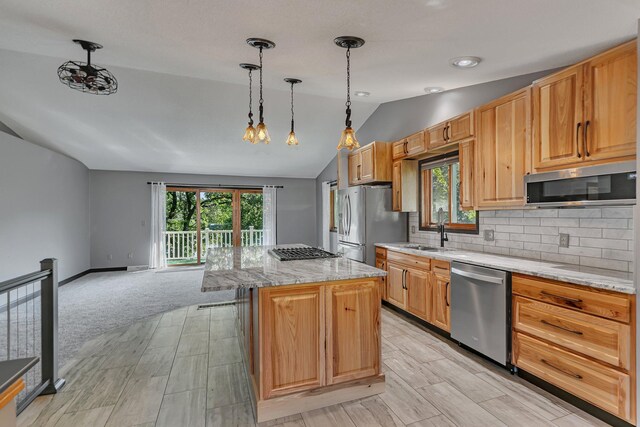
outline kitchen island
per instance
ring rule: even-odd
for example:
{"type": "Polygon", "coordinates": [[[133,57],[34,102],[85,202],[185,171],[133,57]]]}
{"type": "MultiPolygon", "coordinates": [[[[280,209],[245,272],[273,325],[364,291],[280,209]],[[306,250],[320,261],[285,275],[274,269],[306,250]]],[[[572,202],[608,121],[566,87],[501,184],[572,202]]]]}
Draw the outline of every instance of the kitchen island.
{"type": "Polygon", "coordinates": [[[238,337],[240,344],[256,421],[261,422],[384,392],[384,376],[381,372],[380,292],[385,271],[341,257],[334,258],[292,261],[281,261],[269,254],[270,246],[256,247],[212,248],[207,252],[202,292],[236,289],[238,337]]]}

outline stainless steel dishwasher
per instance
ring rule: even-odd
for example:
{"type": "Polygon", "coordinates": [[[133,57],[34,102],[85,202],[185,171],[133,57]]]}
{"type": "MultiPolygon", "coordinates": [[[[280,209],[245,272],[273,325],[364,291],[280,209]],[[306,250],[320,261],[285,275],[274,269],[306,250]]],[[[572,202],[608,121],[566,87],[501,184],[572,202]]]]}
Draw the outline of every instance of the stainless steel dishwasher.
{"type": "Polygon", "coordinates": [[[459,262],[452,262],[451,269],[451,337],[456,340],[486,356],[504,366],[510,366],[511,339],[510,328],[511,273],[503,271],[459,262]]]}

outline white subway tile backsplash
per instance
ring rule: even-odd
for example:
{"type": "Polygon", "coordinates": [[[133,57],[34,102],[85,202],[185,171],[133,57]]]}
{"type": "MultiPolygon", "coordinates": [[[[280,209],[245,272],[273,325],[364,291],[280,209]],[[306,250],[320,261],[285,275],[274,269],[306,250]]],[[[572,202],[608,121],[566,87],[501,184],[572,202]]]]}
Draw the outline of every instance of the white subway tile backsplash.
{"type": "MultiPolygon", "coordinates": [[[[480,212],[480,235],[449,233],[449,242],[444,244],[448,247],[474,251],[536,259],[561,263],[626,271],[634,271],[633,256],[634,243],[633,220],[633,209],[629,207],[602,207],[604,208],[568,209],[521,209],[480,212]],[[570,235],[570,246],[566,248],[559,248],[559,233],[566,233],[570,235]],[[484,230],[494,230],[494,241],[484,241],[484,230]]],[[[439,235],[435,232],[418,231],[409,238],[413,242],[435,246],[439,246],[439,235]]],[[[418,213],[410,213],[408,224],[418,226],[418,213]]]]}

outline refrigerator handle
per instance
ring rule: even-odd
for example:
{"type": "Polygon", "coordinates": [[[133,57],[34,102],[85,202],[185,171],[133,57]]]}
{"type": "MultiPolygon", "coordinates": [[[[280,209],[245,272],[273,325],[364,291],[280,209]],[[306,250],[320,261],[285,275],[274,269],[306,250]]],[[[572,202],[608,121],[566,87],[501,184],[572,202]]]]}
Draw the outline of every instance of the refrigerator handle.
{"type": "Polygon", "coordinates": [[[347,202],[348,214],[347,233],[346,233],[348,237],[350,235],[352,216],[352,211],[350,197],[348,194],[347,196],[348,204],[347,202]]]}

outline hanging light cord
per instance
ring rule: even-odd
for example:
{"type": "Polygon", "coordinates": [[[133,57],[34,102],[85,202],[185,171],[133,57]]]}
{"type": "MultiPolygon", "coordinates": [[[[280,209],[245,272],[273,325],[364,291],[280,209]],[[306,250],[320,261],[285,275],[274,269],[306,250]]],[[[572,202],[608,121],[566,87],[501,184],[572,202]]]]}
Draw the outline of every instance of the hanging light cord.
{"type": "Polygon", "coordinates": [[[263,112],[263,94],[262,90],[263,84],[263,76],[262,72],[263,62],[263,49],[262,45],[259,49],[259,62],[260,70],[259,74],[260,86],[260,90],[259,109],[260,123],[264,123],[263,112]]]}
{"type": "Polygon", "coordinates": [[[294,97],[293,92],[294,84],[292,81],[291,86],[291,132],[294,132],[294,97]]]}
{"type": "Polygon", "coordinates": [[[346,127],[351,127],[351,110],[350,105],[351,107],[350,94],[350,47],[347,47],[346,55],[347,63],[347,91],[346,112],[346,119],[345,123],[346,127]]]}
{"type": "Polygon", "coordinates": [[[248,116],[249,120],[249,125],[253,125],[253,121],[252,116],[253,118],[252,107],[252,71],[253,70],[249,69],[249,112],[248,116]]]}

